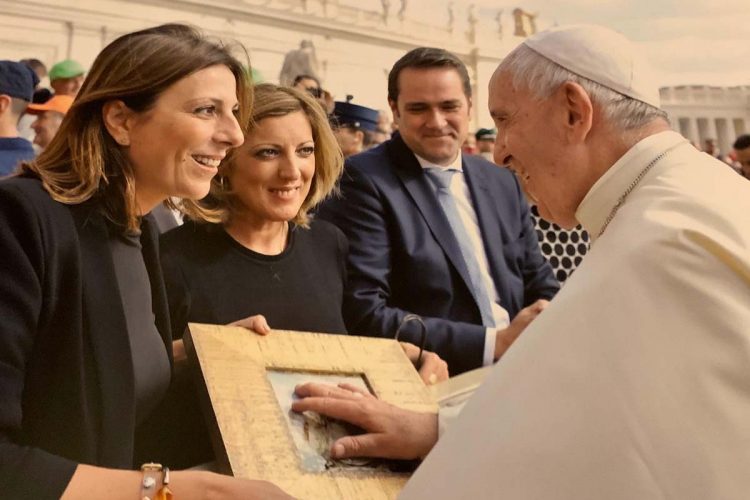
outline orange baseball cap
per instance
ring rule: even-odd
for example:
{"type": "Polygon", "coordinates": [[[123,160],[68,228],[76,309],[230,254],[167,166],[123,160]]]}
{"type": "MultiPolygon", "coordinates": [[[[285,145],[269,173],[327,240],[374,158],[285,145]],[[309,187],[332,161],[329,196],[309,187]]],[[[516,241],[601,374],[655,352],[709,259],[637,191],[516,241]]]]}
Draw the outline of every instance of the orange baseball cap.
{"type": "Polygon", "coordinates": [[[27,108],[27,113],[34,114],[41,114],[47,111],[55,111],[65,115],[70,108],[74,100],[73,96],[63,95],[53,95],[46,103],[29,104],[27,108]]]}

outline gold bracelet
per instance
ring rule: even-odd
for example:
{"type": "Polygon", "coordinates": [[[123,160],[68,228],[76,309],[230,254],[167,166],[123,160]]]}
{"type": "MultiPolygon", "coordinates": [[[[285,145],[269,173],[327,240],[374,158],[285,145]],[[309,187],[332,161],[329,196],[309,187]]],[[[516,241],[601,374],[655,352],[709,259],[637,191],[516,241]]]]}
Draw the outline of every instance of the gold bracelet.
{"type": "Polygon", "coordinates": [[[143,478],[141,484],[141,492],[140,496],[141,500],[174,500],[174,495],[168,486],[170,481],[169,468],[157,463],[146,463],[141,466],[141,470],[143,474],[143,478]],[[160,476],[161,482],[160,486],[158,479],[160,476]]]}

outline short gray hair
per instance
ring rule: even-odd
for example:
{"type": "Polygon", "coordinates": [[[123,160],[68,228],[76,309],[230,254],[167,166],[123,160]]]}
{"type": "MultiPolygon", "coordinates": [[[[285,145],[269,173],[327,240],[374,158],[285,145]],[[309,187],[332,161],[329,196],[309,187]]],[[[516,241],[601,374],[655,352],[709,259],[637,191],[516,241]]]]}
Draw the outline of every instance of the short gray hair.
{"type": "Polygon", "coordinates": [[[639,128],[658,118],[669,121],[665,111],[619,93],[589,79],[579,76],[541,55],[522,43],[501,61],[498,71],[510,72],[514,89],[526,88],[536,97],[541,99],[549,97],[559,86],[569,81],[579,84],[588,94],[592,101],[599,105],[608,121],[619,130],[630,130],[639,128]]]}

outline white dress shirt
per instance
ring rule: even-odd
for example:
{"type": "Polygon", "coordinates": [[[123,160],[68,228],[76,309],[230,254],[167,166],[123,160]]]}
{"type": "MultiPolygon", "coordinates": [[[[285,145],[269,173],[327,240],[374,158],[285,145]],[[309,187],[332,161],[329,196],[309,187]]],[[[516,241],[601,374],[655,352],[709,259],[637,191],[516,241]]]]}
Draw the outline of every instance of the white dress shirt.
{"type": "Polygon", "coordinates": [[[491,306],[494,323],[493,327],[487,328],[483,356],[483,365],[493,364],[497,329],[506,328],[510,324],[509,314],[500,304],[500,298],[490,273],[486,250],[483,241],[476,213],[473,206],[470,193],[463,174],[461,153],[459,153],[454,161],[449,165],[443,166],[432,163],[419,156],[415,155],[422,168],[453,169],[459,171],[451,177],[450,191],[456,204],[461,221],[467,233],[477,261],[483,284],[487,291],[487,296],[491,298],[491,306]]]}

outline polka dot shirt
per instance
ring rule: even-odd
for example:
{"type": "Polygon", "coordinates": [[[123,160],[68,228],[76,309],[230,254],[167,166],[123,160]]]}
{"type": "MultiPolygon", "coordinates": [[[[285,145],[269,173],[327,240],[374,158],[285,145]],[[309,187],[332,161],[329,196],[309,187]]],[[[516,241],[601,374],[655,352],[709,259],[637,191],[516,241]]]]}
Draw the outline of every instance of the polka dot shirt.
{"type": "Polygon", "coordinates": [[[563,284],[582,261],[589,248],[589,235],[580,225],[571,230],[566,230],[541,218],[536,206],[531,206],[531,212],[540,246],[541,252],[550,264],[559,282],[563,284]]]}

